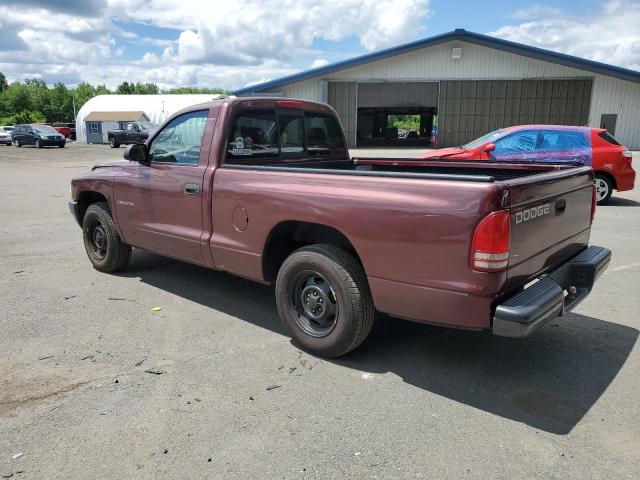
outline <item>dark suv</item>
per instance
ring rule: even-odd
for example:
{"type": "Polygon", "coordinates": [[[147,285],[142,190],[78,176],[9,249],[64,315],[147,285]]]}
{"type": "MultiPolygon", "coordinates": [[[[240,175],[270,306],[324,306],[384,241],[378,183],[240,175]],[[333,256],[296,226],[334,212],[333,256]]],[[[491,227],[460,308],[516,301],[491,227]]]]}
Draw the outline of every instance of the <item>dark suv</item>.
{"type": "Polygon", "coordinates": [[[57,146],[62,149],[66,144],[66,140],[64,136],[57,132],[54,128],[49,125],[39,124],[32,124],[30,125],[16,125],[12,133],[12,139],[13,143],[16,147],[20,147],[23,145],[33,145],[38,148],[41,148],[45,146],[57,146]]]}

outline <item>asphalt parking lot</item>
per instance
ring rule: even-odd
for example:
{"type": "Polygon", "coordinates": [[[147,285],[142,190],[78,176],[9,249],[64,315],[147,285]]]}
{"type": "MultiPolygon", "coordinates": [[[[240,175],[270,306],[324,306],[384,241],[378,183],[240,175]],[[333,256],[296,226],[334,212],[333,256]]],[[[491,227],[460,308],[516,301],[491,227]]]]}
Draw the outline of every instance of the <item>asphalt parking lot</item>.
{"type": "Polygon", "coordinates": [[[499,339],[486,334],[442,329],[381,317],[365,345],[339,360],[326,360],[303,353],[290,343],[278,320],[272,288],[137,250],[127,271],[113,276],[94,271],[84,253],[80,231],[67,209],[69,180],[99,161],[121,157],[123,149],[71,144],[64,149],[0,148],[0,474],[16,479],[91,478],[570,478],[640,478],[640,313],[640,190],[615,195],[611,205],[598,208],[591,241],[613,250],[613,262],[592,293],[573,313],[524,340],[499,339]]]}

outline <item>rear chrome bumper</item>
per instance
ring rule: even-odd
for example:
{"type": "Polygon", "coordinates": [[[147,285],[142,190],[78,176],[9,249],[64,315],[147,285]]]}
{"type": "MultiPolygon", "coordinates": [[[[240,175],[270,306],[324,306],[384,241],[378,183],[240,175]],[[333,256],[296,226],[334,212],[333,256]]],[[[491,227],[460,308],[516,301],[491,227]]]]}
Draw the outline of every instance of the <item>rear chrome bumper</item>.
{"type": "Polygon", "coordinates": [[[563,316],[577,306],[590,292],[596,280],[604,271],[610,263],[611,251],[605,248],[595,246],[591,246],[530,286],[507,300],[496,308],[492,330],[494,335],[509,337],[526,337],[551,320],[559,316],[563,316]]]}

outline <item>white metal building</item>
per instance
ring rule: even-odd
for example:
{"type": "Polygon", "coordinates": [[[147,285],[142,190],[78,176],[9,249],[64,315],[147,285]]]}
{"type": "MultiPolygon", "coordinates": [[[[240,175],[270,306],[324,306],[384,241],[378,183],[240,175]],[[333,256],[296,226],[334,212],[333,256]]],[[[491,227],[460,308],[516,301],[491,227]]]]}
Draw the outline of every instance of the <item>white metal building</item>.
{"type": "Polygon", "coordinates": [[[586,125],[606,128],[631,149],[640,149],[640,72],[609,65],[457,29],[451,32],[234,91],[235,95],[279,95],[330,103],[341,117],[350,146],[363,145],[385,136],[384,127],[388,115],[401,114],[420,115],[420,138],[430,136],[433,122],[437,121],[440,146],[459,145],[494,129],[517,124],[553,124],[586,125]]]}
{"type": "Polygon", "coordinates": [[[87,119],[94,111],[103,114],[107,112],[142,112],[149,121],[159,124],[172,114],[184,108],[197,104],[208,102],[221,96],[217,94],[175,94],[153,95],[112,95],[100,95],[92,98],[83,105],[76,116],[76,133],[78,142],[87,142],[87,119]]]}

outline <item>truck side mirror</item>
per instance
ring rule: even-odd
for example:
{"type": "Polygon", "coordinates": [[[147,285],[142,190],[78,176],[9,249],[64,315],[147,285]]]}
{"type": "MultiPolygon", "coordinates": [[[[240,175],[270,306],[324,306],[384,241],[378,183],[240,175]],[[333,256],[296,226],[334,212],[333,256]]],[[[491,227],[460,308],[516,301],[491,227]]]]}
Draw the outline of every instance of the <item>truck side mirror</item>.
{"type": "Polygon", "coordinates": [[[126,147],[124,153],[124,159],[137,162],[143,164],[149,164],[149,155],[147,147],[145,144],[134,144],[126,147]]]}
{"type": "Polygon", "coordinates": [[[485,152],[490,152],[495,151],[496,147],[494,143],[490,143],[486,145],[483,150],[485,152]]]}

